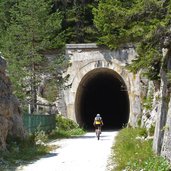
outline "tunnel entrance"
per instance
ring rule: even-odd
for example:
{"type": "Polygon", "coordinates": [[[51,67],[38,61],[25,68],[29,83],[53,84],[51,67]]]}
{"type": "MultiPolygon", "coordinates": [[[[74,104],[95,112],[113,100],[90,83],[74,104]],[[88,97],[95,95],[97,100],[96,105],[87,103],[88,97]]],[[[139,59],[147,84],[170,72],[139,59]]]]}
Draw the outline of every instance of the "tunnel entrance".
{"type": "Polygon", "coordinates": [[[104,129],[117,129],[121,128],[126,124],[127,124],[129,117],[129,100],[128,93],[126,89],[126,86],[122,78],[113,70],[105,68],[99,68],[91,71],[86,74],[82,79],[78,87],[75,102],[75,107],[76,117],[77,123],[87,129],[93,129],[93,122],[94,118],[98,112],[102,117],[104,122],[103,130],[104,129]]]}

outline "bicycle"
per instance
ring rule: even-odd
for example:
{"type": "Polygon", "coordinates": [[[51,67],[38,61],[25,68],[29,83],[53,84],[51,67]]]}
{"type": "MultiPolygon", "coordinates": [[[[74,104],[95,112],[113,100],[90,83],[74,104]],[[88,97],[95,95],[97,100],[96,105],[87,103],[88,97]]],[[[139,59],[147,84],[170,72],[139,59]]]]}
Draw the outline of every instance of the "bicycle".
{"type": "Polygon", "coordinates": [[[98,128],[96,130],[96,134],[98,141],[100,139],[101,129],[101,127],[99,125],[98,128]]]}

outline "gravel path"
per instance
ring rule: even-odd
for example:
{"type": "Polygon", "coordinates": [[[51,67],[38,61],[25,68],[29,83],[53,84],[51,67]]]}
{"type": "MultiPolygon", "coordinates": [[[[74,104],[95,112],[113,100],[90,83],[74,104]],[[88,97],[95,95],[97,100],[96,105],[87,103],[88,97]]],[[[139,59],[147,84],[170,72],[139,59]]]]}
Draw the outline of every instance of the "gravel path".
{"type": "Polygon", "coordinates": [[[56,149],[46,156],[37,161],[30,164],[26,166],[17,168],[16,171],[107,171],[111,170],[107,166],[111,152],[111,148],[117,134],[117,130],[112,132],[102,132],[101,137],[102,138],[98,141],[96,137],[94,132],[90,132],[81,137],[59,140],[54,141],[50,144],[55,144],[60,145],[60,148],[56,149]]]}

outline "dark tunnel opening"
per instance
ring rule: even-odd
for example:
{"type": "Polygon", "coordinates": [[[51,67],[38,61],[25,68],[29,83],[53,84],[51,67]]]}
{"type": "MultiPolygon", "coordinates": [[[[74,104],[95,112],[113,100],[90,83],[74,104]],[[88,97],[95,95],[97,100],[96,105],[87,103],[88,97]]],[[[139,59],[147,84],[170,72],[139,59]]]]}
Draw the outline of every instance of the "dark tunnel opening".
{"type": "Polygon", "coordinates": [[[98,112],[101,116],[102,116],[104,124],[103,129],[118,129],[122,128],[125,124],[127,124],[129,117],[129,100],[128,93],[126,89],[126,86],[122,78],[114,71],[110,69],[102,68],[98,69],[95,69],[86,74],[81,81],[77,90],[75,105],[76,116],[77,122],[78,122],[80,126],[82,126],[87,129],[93,129],[93,122],[94,118],[98,112]]]}

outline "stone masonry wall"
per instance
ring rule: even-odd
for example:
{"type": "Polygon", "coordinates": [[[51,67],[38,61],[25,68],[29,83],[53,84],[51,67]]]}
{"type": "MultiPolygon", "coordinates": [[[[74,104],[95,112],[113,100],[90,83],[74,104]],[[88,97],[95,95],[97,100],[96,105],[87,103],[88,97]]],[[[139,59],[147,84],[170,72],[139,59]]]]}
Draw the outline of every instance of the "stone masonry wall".
{"type": "Polygon", "coordinates": [[[69,44],[66,48],[66,55],[69,59],[71,64],[72,64],[64,75],[65,76],[69,74],[70,75],[69,79],[66,83],[67,88],[61,92],[60,96],[58,100],[58,106],[59,112],[71,119],[76,121],[75,112],[75,99],[79,85],[84,76],[91,71],[95,69],[106,68],[110,69],[114,71],[120,75],[124,81],[127,87],[129,97],[130,105],[130,118],[129,123],[133,126],[137,126],[137,121],[140,117],[141,113],[141,97],[142,91],[141,93],[142,86],[140,82],[140,73],[135,74],[131,73],[127,70],[126,70],[125,66],[132,61],[136,57],[136,53],[133,47],[129,47],[115,51],[111,51],[107,49],[99,47],[94,44],[69,44]]]}

